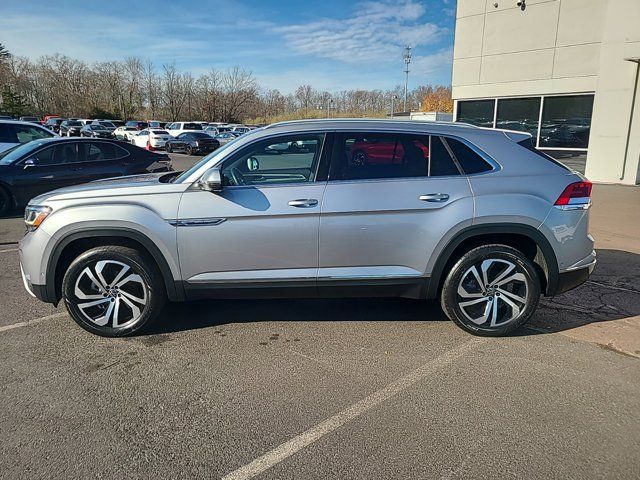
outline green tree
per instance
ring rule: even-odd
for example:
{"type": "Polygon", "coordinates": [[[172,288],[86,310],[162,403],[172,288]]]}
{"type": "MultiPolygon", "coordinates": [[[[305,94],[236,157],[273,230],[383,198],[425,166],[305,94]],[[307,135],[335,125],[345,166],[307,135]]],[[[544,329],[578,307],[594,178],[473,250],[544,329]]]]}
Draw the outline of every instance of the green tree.
{"type": "Polygon", "coordinates": [[[19,116],[24,115],[28,107],[23,97],[19,94],[13,91],[9,85],[4,85],[1,94],[2,104],[1,108],[4,114],[15,116],[19,116]]]}

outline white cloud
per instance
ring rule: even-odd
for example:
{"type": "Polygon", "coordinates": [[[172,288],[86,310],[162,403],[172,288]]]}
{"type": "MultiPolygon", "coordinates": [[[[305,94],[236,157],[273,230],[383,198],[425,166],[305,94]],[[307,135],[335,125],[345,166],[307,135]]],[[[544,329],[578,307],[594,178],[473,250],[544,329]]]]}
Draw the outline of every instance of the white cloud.
{"type": "Polygon", "coordinates": [[[411,64],[411,70],[419,74],[426,75],[445,70],[449,70],[452,68],[453,58],[453,49],[449,47],[433,54],[414,57],[411,64]]]}
{"type": "Polygon", "coordinates": [[[364,2],[357,4],[355,15],[345,19],[323,19],[310,23],[278,27],[273,30],[283,35],[288,45],[295,51],[302,54],[313,55],[349,63],[375,62],[386,63],[397,62],[400,57],[402,47],[407,44],[417,47],[434,43],[445,30],[434,24],[424,22],[420,20],[425,13],[425,6],[412,0],[393,1],[387,0],[364,2]]]}

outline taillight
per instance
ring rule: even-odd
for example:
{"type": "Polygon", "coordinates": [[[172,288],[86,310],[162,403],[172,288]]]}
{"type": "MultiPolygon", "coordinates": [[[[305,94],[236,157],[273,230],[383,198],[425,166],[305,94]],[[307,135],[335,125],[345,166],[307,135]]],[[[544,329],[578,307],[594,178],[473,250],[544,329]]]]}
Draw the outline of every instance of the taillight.
{"type": "Polygon", "coordinates": [[[565,209],[585,209],[589,207],[592,187],[591,182],[585,181],[573,183],[567,186],[555,202],[555,206],[565,209]]]}

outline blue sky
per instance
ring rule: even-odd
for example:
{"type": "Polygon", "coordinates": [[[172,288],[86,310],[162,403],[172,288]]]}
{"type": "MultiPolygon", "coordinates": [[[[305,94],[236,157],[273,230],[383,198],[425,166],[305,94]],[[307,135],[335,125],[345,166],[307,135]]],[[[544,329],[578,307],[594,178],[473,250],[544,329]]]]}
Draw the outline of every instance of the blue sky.
{"type": "Polygon", "coordinates": [[[450,84],[451,74],[455,0],[367,0],[363,1],[333,0],[227,1],[211,0],[189,1],[141,0],[86,0],[80,1],[0,0],[0,40],[11,53],[34,58],[47,54],[60,53],[91,62],[137,56],[152,60],[158,68],[164,63],[175,62],[180,69],[199,74],[214,68],[223,68],[238,65],[252,71],[263,88],[277,88],[287,94],[298,85],[305,84],[332,92],[357,88],[391,88],[403,82],[402,48],[407,42],[414,47],[409,87],[427,83],[450,84]]]}

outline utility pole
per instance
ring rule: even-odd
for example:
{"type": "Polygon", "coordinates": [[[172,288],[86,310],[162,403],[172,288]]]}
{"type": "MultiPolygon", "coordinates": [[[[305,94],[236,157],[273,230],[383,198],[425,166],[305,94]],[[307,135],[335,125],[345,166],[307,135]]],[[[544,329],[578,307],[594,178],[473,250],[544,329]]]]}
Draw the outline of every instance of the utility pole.
{"type": "Polygon", "coordinates": [[[404,51],[403,57],[405,65],[405,69],[404,71],[405,75],[404,94],[404,100],[403,111],[406,112],[407,110],[407,101],[408,87],[409,69],[409,65],[411,61],[411,46],[406,44],[404,51]]]}

